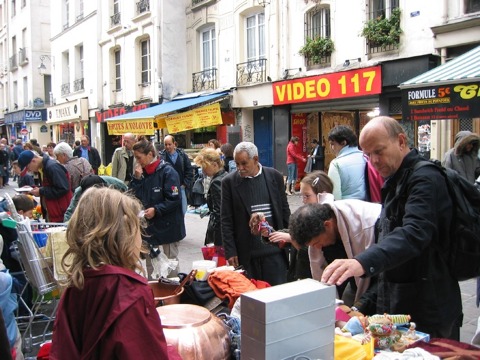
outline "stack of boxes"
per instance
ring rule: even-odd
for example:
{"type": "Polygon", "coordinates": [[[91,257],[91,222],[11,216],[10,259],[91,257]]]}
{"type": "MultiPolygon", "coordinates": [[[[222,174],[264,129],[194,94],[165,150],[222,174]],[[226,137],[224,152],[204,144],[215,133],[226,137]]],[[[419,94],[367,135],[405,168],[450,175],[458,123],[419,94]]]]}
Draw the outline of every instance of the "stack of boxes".
{"type": "Polygon", "coordinates": [[[305,279],[294,282],[245,293],[241,295],[241,354],[242,360],[266,360],[293,359],[301,355],[307,358],[327,360],[334,360],[335,297],[336,293],[335,286],[329,286],[312,279],[305,279]]]}

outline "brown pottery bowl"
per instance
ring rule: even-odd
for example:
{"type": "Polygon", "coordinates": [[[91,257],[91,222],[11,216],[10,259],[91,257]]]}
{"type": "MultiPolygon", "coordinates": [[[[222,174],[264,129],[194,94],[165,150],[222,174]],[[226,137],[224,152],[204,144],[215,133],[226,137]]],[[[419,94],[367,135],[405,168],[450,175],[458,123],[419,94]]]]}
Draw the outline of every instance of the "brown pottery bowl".
{"type": "Polygon", "coordinates": [[[178,294],[174,295],[174,291],[179,286],[176,284],[164,283],[157,281],[149,281],[148,283],[150,287],[153,291],[155,304],[156,307],[165,305],[180,304],[180,298],[184,291],[184,288],[182,287],[178,294]]]}

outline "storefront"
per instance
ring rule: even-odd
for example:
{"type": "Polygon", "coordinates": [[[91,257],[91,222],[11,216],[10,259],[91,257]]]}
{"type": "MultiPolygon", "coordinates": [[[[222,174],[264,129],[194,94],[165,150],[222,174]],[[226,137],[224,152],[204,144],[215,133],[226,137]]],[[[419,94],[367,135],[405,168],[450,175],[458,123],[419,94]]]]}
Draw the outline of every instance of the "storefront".
{"type": "Polygon", "coordinates": [[[139,135],[145,135],[154,137],[156,141],[161,142],[164,136],[168,134],[174,134],[179,147],[186,148],[192,148],[203,147],[210,138],[218,138],[218,135],[227,134],[227,130],[218,132],[219,127],[233,125],[234,120],[233,111],[225,111],[227,107],[222,105],[223,100],[227,101],[229,96],[228,91],[205,95],[195,95],[189,94],[166,103],[122,115],[105,118],[109,136],[115,135],[120,136],[129,132],[139,135]]]}
{"type": "Polygon", "coordinates": [[[49,126],[45,124],[47,117],[47,109],[40,109],[36,110],[21,110],[5,114],[4,120],[10,144],[14,142],[18,138],[22,139],[22,142],[26,142],[33,138],[37,139],[39,144],[44,145],[51,141],[51,134],[49,126]]]}
{"type": "Polygon", "coordinates": [[[48,119],[46,124],[52,126],[52,141],[58,143],[63,141],[71,145],[84,134],[88,134],[88,126],[89,122],[88,111],[88,98],[82,98],[67,102],[47,108],[47,113],[48,119]]]}
{"type": "Polygon", "coordinates": [[[470,131],[479,132],[480,128],[480,45],[446,63],[404,82],[399,86],[402,91],[402,111],[404,118],[417,124],[419,130],[423,128],[425,132],[429,131],[424,140],[428,142],[427,147],[437,151],[431,156],[441,160],[443,155],[453,143],[453,141],[443,149],[437,140],[440,136],[439,132],[430,131],[440,127],[438,121],[445,122],[451,120],[450,139],[460,130],[466,130],[460,126],[462,121],[470,122],[470,131]],[[425,123],[433,125],[425,129],[425,123]]]}

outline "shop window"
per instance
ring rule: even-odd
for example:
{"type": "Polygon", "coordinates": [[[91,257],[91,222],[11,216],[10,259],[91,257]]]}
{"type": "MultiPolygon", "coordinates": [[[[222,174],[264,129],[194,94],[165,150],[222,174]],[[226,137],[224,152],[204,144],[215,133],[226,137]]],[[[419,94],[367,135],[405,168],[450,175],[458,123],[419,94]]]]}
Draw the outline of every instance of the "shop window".
{"type": "Polygon", "coordinates": [[[389,114],[390,116],[400,114],[402,113],[402,101],[401,97],[394,97],[396,98],[391,98],[389,101],[389,114]]]}
{"type": "Polygon", "coordinates": [[[473,126],[473,122],[471,118],[467,118],[463,119],[459,119],[459,131],[469,131],[474,132],[473,126]]]}
{"type": "Polygon", "coordinates": [[[480,0],[465,0],[465,13],[467,14],[471,13],[478,12],[480,11],[480,0]]]}

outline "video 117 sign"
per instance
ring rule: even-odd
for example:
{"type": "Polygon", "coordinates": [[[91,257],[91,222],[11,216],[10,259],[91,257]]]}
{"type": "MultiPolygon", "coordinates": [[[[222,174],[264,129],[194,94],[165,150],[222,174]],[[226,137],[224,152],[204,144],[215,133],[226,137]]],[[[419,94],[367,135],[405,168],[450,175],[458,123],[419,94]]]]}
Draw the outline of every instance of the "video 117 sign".
{"type": "Polygon", "coordinates": [[[458,119],[480,117],[480,83],[468,83],[464,84],[457,84],[436,86],[432,86],[423,88],[407,89],[402,90],[402,113],[404,120],[422,121],[429,120],[458,119]]]}

